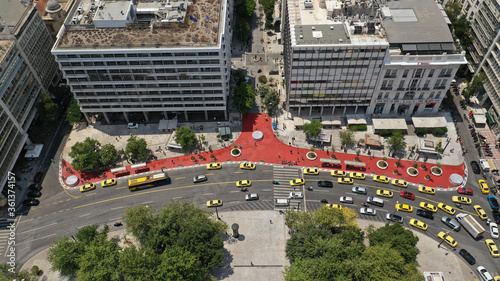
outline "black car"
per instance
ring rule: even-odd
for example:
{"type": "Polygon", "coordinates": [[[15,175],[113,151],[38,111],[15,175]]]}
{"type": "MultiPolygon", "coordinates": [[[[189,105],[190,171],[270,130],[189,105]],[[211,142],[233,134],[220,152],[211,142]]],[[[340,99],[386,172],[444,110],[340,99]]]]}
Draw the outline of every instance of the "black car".
{"type": "Polygon", "coordinates": [[[421,209],[418,209],[416,213],[419,216],[433,220],[434,218],[433,212],[421,209]]]}
{"type": "Polygon", "coordinates": [[[474,265],[476,262],[475,258],[466,250],[465,249],[461,249],[459,252],[459,253],[470,265],[474,265]]]}
{"type": "Polygon", "coordinates": [[[471,161],[471,164],[470,162],[472,169],[472,171],[476,174],[480,174],[481,170],[480,171],[480,167],[477,161],[471,161]]]}
{"type": "Polygon", "coordinates": [[[30,191],[27,195],[28,197],[35,198],[43,196],[41,195],[43,194],[39,191],[31,190],[33,191],[30,191]]]}
{"type": "Polygon", "coordinates": [[[42,186],[39,184],[34,183],[29,186],[29,190],[36,191],[40,191],[42,190],[42,186]]]}
{"type": "Polygon", "coordinates": [[[323,187],[332,188],[333,186],[333,182],[329,181],[318,181],[318,187],[323,187]]]}
{"type": "Polygon", "coordinates": [[[500,211],[493,211],[492,214],[493,220],[498,224],[500,224],[500,211]]]}
{"type": "Polygon", "coordinates": [[[28,199],[24,201],[23,200],[23,205],[26,206],[38,206],[40,202],[39,200],[35,199],[28,199]]]}
{"type": "Polygon", "coordinates": [[[41,182],[43,176],[43,172],[39,171],[39,173],[38,171],[34,177],[34,182],[37,183],[41,182]]]}

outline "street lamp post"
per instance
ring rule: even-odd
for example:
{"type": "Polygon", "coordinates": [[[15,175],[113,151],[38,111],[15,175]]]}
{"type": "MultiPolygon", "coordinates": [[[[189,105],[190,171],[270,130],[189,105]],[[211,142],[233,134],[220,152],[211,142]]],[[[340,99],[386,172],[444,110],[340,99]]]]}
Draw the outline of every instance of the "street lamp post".
{"type": "Polygon", "coordinates": [[[215,207],[216,215],[218,220],[220,220],[220,216],[219,218],[217,207],[215,207]]]}
{"type": "MultiPolygon", "coordinates": [[[[446,238],[449,234],[451,230],[448,230],[448,231],[444,237],[443,238],[446,238]]],[[[442,239],[440,243],[438,245],[438,249],[440,246],[444,241],[444,239],[442,239]]]]}

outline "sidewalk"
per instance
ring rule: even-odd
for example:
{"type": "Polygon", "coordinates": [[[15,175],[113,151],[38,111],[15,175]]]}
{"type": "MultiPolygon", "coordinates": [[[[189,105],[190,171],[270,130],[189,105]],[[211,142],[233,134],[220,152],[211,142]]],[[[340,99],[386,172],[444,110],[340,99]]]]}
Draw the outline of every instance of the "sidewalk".
{"type": "MultiPolygon", "coordinates": [[[[297,166],[310,167],[321,167],[320,157],[331,159],[331,151],[314,150],[318,157],[312,161],[306,158],[309,149],[286,144],[276,137],[272,128],[273,119],[265,114],[246,114],[244,118],[240,133],[236,132],[239,124],[232,124],[232,130],[236,129],[235,135],[240,135],[233,143],[242,148],[240,156],[235,157],[230,154],[233,145],[229,143],[226,148],[214,149],[212,153],[206,151],[198,154],[186,155],[179,153],[167,152],[154,154],[158,156],[158,161],[151,161],[147,163],[147,168],[140,171],[157,171],[164,167],[169,169],[181,166],[204,165],[212,162],[210,158],[211,153],[215,156],[214,162],[240,161],[261,162],[276,164],[280,164],[284,161],[297,162],[297,166]],[[260,141],[255,141],[252,137],[253,131],[261,131],[264,138],[260,141]],[[195,156],[196,160],[192,161],[190,156],[195,156]],[[198,159],[202,156],[203,160],[198,159]]],[[[398,159],[388,158],[388,168],[382,169],[377,167],[377,161],[381,160],[383,155],[378,155],[374,157],[362,154],[334,152],[336,159],[342,160],[342,170],[362,172],[368,174],[386,175],[391,178],[399,179],[403,178],[409,182],[416,184],[425,184],[426,186],[447,188],[453,185],[449,180],[450,175],[456,173],[463,176],[465,173],[462,162],[456,162],[452,165],[442,165],[443,174],[439,176],[432,175],[430,169],[435,163],[426,163],[427,169],[421,169],[420,164],[425,163],[406,159],[400,160],[401,166],[396,168],[395,163],[398,159]],[[366,168],[362,170],[354,169],[345,169],[344,160],[354,161],[355,157],[359,157],[359,161],[366,163],[366,168]],[[418,175],[414,177],[408,175],[406,170],[415,163],[419,163],[418,175]],[[431,175],[431,180],[425,180],[425,175],[431,175]],[[399,174],[395,175],[393,170],[398,170],[399,174]]],[[[116,177],[108,170],[103,173],[102,178],[95,173],[78,173],[72,169],[67,156],[72,143],[68,142],[63,156],[61,173],[64,179],[71,175],[77,175],[82,182],[96,182],[104,178],[108,179],[116,177]],[[70,168],[72,172],[67,172],[66,168],[70,168]]],[[[153,144],[148,142],[150,147],[162,146],[167,143],[170,135],[160,134],[156,135],[152,133],[149,138],[153,144]]],[[[102,137],[113,140],[118,135],[106,135],[104,130],[97,130],[98,136],[94,136],[103,144],[107,143],[102,137]]],[[[287,132],[288,136],[296,136],[296,142],[303,133],[292,130],[287,132]]],[[[215,133],[207,133],[208,144],[216,142],[215,133]]],[[[137,175],[137,171],[131,168],[131,165],[127,165],[127,175],[137,175]]],[[[118,144],[125,144],[127,136],[120,136],[118,144]]],[[[83,138],[93,136],[88,133],[80,134],[83,138]]],[[[296,144],[307,147],[311,145],[293,142],[296,144]]],[[[141,134],[141,128],[134,132],[141,134]]],[[[281,139],[282,131],[278,131],[281,139]]],[[[75,142],[72,133],[71,140],[75,142]]],[[[147,127],[156,127],[154,124],[147,127]]],[[[439,160],[442,164],[447,162],[439,160]]],[[[288,127],[293,128],[291,123],[288,127]]]]}

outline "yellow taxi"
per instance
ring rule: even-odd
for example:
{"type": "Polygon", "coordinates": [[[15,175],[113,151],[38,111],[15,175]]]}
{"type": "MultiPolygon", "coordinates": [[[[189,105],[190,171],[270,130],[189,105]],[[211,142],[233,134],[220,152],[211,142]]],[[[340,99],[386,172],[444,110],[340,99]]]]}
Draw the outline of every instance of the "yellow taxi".
{"type": "Polygon", "coordinates": [[[112,186],[117,184],[117,183],[116,179],[107,179],[109,180],[104,180],[101,182],[101,186],[104,187],[112,186]]]}
{"type": "Polygon", "coordinates": [[[467,197],[461,196],[452,196],[452,201],[455,203],[463,204],[468,205],[472,204],[471,203],[471,199],[467,197]]]}
{"type": "Polygon", "coordinates": [[[489,188],[487,184],[484,180],[479,180],[479,185],[483,194],[488,194],[490,192],[489,189],[489,188]]]}
{"type": "Polygon", "coordinates": [[[425,223],[419,220],[415,219],[411,219],[409,223],[412,226],[425,231],[428,229],[428,225],[425,223]]]}
{"type": "Polygon", "coordinates": [[[221,169],[221,167],[222,167],[220,163],[212,163],[207,165],[207,169],[210,170],[221,169]]]}
{"type": "Polygon", "coordinates": [[[327,204],[323,206],[325,207],[323,208],[332,209],[342,209],[342,206],[339,204],[327,204]]]}
{"type": "Polygon", "coordinates": [[[291,180],[290,183],[291,186],[296,186],[303,185],[305,184],[305,180],[303,179],[293,179],[295,180],[291,180]]]}
{"type": "Polygon", "coordinates": [[[418,189],[419,192],[428,194],[433,195],[437,192],[436,191],[434,188],[430,187],[423,186],[419,186],[418,189]]]}
{"type": "Polygon", "coordinates": [[[390,190],[378,189],[376,192],[377,195],[379,196],[391,198],[393,197],[393,192],[389,191],[390,190]]]}
{"type": "Polygon", "coordinates": [[[331,176],[340,177],[346,177],[347,175],[348,174],[344,171],[336,170],[332,170],[331,172],[331,176]]]}
{"type": "Polygon", "coordinates": [[[236,181],[236,186],[239,187],[247,187],[252,185],[250,184],[252,184],[250,180],[242,180],[237,182],[236,181]]]}
{"type": "Polygon", "coordinates": [[[351,178],[359,179],[364,180],[366,178],[365,174],[357,172],[351,172],[349,176],[351,178]]]}
{"type": "Polygon", "coordinates": [[[403,180],[393,179],[391,182],[391,184],[399,187],[407,187],[408,185],[408,183],[407,182],[403,180]]]}
{"type": "Polygon", "coordinates": [[[486,213],[483,208],[479,205],[474,205],[473,207],[476,212],[481,220],[487,220],[488,218],[487,214],[486,213]]]}
{"type": "Polygon", "coordinates": [[[207,201],[207,207],[219,207],[223,205],[223,201],[221,200],[210,200],[212,201],[207,201]]]}
{"type": "Polygon", "coordinates": [[[307,168],[303,170],[304,175],[305,174],[312,175],[318,175],[319,173],[319,169],[317,168],[307,168]]]}
{"type": "Polygon", "coordinates": [[[338,179],[338,183],[343,184],[353,184],[353,179],[348,177],[344,178],[340,178],[338,179]]]}
{"type": "Polygon", "coordinates": [[[452,207],[443,203],[439,203],[438,206],[438,208],[442,210],[451,215],[454,215],[456,212],[456,210],[452,207]]]}
{"type": "Polygon", "coordinates": [[[425,202],[420,202],[420,205],[419,206],[424,209],[432,212],[437,212],[437,207],[429,203],[425,202]]]}
{"type": "Polygon", "coordinates": [[[447,233],[443,232],[439,232],[437,236],[449,245],[454,248],[457,246],[458,242],[449,235],[447,233]]]}
{"type": "Polygon", "coordinates": [[[241,163],[240,165],[240,169],[253,170],[255,170],[256,169],[256,165],[251,163],[241,163]]]}
{"type": "Polygon", "coordinates": [[[409,212],[411,213],[413,211],[413,207],[409,205],[405,204],[396,204],[396,209],[400,211],[409,212]]]}
{"type": "Polygon", "coordinates": [[[97,187],[92,183],[89,183],[85,184],[86,185],[80,187],[80,191],[82,192],[86,192],[94,189],[97,187]]]}
{"type": "Polygon", "coordinates": [[[495,242],[491,239],[486,239],[485,242],[490,253],[492,257],[500,257],[500,253],[497,246],[496,246],[495,242]]]}
{"type": "Polygon", "coordinates": [[[375,175],[373,178],[374,181],[382,183],[388,183],[389,181],[389,179],[385,176],[383,176],[375,175]]]}

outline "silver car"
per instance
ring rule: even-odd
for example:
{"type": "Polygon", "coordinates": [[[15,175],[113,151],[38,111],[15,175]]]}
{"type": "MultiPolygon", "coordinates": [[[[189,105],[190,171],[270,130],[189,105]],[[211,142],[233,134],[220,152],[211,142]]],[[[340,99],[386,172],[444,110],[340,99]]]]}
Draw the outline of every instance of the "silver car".
{"type": "Polygon", "coordinates": [[[441,220],[444,224],[453,229],[456,231],[459,231],[461,227],[461,225],[454,219],[450,218],[446,216],[443,216],[441,220]]]}
{"type": "Polygon", "coordinates": [[[370,215],[375,216],[376,214],[376,210],[371,208],[361,208],[360,211],[360,213],[366,215],[370,215]]]}
{"type": "Polygon", "coordinates": [[[352,192],[358,194],[366,195],[367,193],[367,191],[365,187],[353,186],[352,188],[352,192]]]}
{"type": "Polygon", "coordinates": [[[340,196],[340,202],[342,203],[353,204],[353,198],[351,197],[342,196],[341,198],[340,196]]]}
{"type": "Polygon", "coordinates": [[[207,179],[206,175],[199,175],[193,178],[193,182],[196,183],[200,182],[207,181],[207,179]]]}
{"type": "Polygon", "coordinates": [[[395,214],[387,213],[386,215],[386,219],[391,221],[396,222],[403,223],[404,220],[403,217],[400,216],[395,214]]]}
{"type": "Polygon", "coordinates": [[[252,194],[248,194],[245,196],[245,200],[248,201],[258,200],[259,198],[258,194],[254,193],[252,194]]]}

